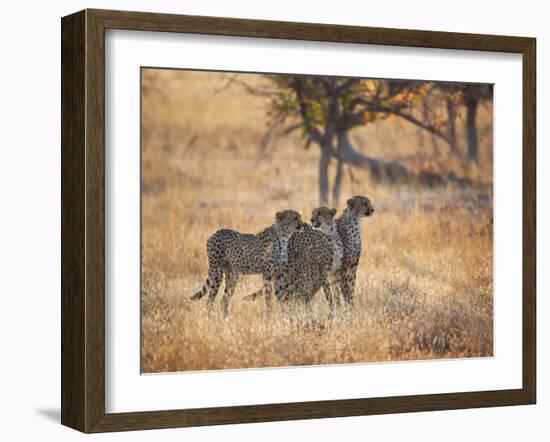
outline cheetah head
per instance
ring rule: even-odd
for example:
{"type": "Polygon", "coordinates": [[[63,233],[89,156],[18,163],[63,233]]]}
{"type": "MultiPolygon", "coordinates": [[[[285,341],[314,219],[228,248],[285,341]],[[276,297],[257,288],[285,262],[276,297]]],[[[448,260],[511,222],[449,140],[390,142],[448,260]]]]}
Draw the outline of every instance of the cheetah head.
{"type": "Polygon", "coordinates": [[[299,212],[292,210],[285,210],[276,213],[276,226],[286,234],[284,235],[291,236],[293,233],[302,231],[305,226],[305,224],[302,220],[299,212]]]}
{"type": "Polygon", "coordinates": [[[347,204],[348,209],[358,217],[369,217],[373,215],[375,211],[370,200],[366,197],[362,196],[353,196],[352,198],[348,199],[347,204]]]}
{"type": "Polygon", "coordinates": [[[311,223],[313,227],[317,228],[326,233],[330,233],[333,226],[335,222],[334,217],[336,213],[336,209],[332,208],[332,209],[325,207],[320,207],[313,210],[311,218],[311,223]]]}

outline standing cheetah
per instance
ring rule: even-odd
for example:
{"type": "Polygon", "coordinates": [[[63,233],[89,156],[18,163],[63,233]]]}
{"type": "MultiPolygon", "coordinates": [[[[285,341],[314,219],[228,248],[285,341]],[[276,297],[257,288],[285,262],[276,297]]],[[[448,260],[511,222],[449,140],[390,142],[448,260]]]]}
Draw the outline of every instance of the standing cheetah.
{"type": "Polygon", "coordinates": [[[343,256],[343,246],[339,236],[334,217],[337,209],[330,209],[326,207],[319,207],[312,212],[311,223],[315,229],[310,228],[294,236],[289,243],[289,259],[283,275],[285,292],[286,297],[299,299],[308,304],[322,287],[331,312],[333,308],[334,300],[332,288],[337,288],[334,282],[340,268],[343,256]]]}
{"type": "Polygon", "coordinates": [[[343,213],[336,221],[337,228],[344,248],[344,252],[341,266],[337,277],[344,300],[350,305],[353,303],[357,269],[361,253],[361,222],[363,218],[372,216],[375,211],[369,199],[363,196],[354,196],[347,201],[347,206],[343,213]]]}
{"type": "Polygon", "coordinates": [[[258,234],[245,234],[229,229],[221,229],[214,233],[207,241],[207,250],[209,266],[208,276],[203,287],[191,297],[192,301],[200,299],[209,291],[208,303],[212,304],[216,297],[222,280],[222,276],[225,275],[225,292],[222,301],[222,307],[225,314],[227,314],[230,300],[240,275],[261,274],[263,278],[263,285],[262,292],[266,295],[266,300],[269,304],[272,289],[272,281],[276,278],[287,261],[288,253],[288,242],[293,234],[302,230],[305,224],[301,219],[301,215],[292,209],[276,213],[275,223],[258,234]]]}
{"type": "MultiPolygon", "coordinates": [[[[288,261],[276,283],[277,291],[279,300],[295,299],[300,300],[308,304],[322,287],[331,311],[333,308],[333,299],[331,287],[336,287],[333,280],[340,267],[343,256],[343,246],[340,240],[334,217],[337,209],[330,209],[326,207],[320,207],[313,211],[311,219],[312,226],[307,225],[302,232],[293,235],[288,245],[288,261]]],[[[252,300],[258,297],[263,292],[259,291],[249,296],[252,300]]]]}

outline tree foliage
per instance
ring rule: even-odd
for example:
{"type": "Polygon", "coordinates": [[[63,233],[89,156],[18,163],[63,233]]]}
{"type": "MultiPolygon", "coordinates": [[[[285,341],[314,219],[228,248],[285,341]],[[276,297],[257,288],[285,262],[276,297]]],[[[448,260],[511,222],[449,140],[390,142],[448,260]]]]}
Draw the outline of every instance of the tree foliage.
{"type": "Polygon", "coordinates": [[[417,126],[448,144],[452,152],[459,154],[456,131],[456,122],[460,107],[465,106],[467,110],[468,154],[470,159],[477,160],[477,131],[475,123],[477,104],[483,100],[492,98],[492,87],[487,85],[475,85],[416,80],[397,80],[295,75],[267,75],[265,84],[260,87],[244,86],[252,93],[265,96],[268,100],[268,129],[262,145],[267,145],[277,129],[281,129],[284,135],[298,130],[308,148],[313,142],[320,147],[321,153],[319,163],[319,183],[320,203],[328,203],[328,165],[333,160],[337,161],[337,173],[333,189],[333,203],[338,203],[342,166],[346,164],[369,169],[374,177],[389,177],[394,180],[406,179],[409,174],[404,166],[395,162],[387,162],[369,156],[354,149],[348,138],[349,132],[358,127],[378,123],[389,118],[399,118],[417,126]]]}
{"type": "Polygon", "coordinates": [[[415,111],[420,103],[437,90],[437,84],[433,82],[366,79],[305,76],[269,76],[274,88],[270,103],[270,110],[268,114],[272,124],[280,124],[289,123],[288,131],[299,129],[304,137],[320,144],[324,137],[348,132],[356,127],[375,123],[394,116],[404,119],[430,132],[450,143],[446,130],[446,121],[443,115],[436,113],[423,120],[415,111]]]}

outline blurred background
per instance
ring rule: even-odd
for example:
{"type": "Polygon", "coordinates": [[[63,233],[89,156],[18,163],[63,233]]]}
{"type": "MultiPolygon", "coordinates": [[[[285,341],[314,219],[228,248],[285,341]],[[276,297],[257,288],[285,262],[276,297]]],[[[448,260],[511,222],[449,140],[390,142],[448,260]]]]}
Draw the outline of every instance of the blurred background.
{"type": "MultiPolygon", "coordinates": [[[[205,153],[210,161],[221,152],[230,152],[232,158],[241,157],[246,153],[255,156],[258,161],[271,161],[275,157],[288,155],[299,159],[305,169],[315,166],[318,177],[318,199],[320,204],[338,204],[343,186],[351,187],[354,183],[354,171],[363,182],[367,178],[372,184],[406,185],[410,187],[440,187],[449,184],[479,188],[492,182],[492,85],[400,80],[366,80],[351,78],[216,73],[170,70],[143,69],[142,74],[143,102],[143,145],[144,159],[160,145],[171,159],[182,158],[197,150],[205,153]]],[[[154,179],[154,172],[144,167],[144,183],[154,179]]]]}
{"type": "MultiPolygon", "coordinates": [[[[493,117],[491,85],[288,75],[243,74],[142,68],[142,283],[143,371],[161,371],[449,357],[484,356],[492,354],[492,223],[493,117]],[[188,305],[187,299],[202,286],[207,272],[206,239],[222,226],[253,234],[272,224],[275,212],[292,207],[308,219],[313,209],[323,204],[343,211],[347,198],[358,193],[370,197],[377,214],[365,222],[362,237],[364,249],[358,273],[357,290],[358,306],[352,319],[326,336],[289,336],[288,323],[275,321],[268,329],[250,318],[264,317],[259,309],[239,299],[261,287],[257,277],[242,278],[232,302],[234,326],[219,328],[194,305],[188,305]],[[243,345],[243,336],[267,343],[264,350],[243,345]],[[267,345],[284,340],[300,351],[291,352],[284,346],[267,345]],[[345,356],[335,350],[347,341],[345,356]]],[[[319,321],[326,312],[324,297],[318,296],[315,306],[319,321]]]]}

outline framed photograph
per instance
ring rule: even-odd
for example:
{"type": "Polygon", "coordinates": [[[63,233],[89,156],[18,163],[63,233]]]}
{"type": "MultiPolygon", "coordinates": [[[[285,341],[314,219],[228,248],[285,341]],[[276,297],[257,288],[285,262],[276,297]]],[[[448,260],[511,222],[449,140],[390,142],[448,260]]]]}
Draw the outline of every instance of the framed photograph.
{"type": "Polygon", "coordinates": [[[535,38],[96,10],[87,10],[62,18],[62,423],[84,432],[98,432],[531,404],[536,401],[536,277],[535,38]]]}

